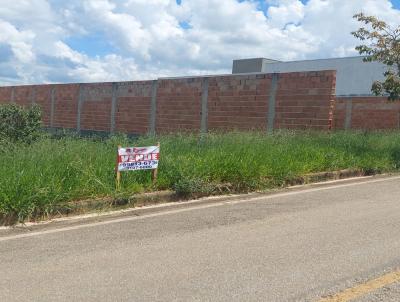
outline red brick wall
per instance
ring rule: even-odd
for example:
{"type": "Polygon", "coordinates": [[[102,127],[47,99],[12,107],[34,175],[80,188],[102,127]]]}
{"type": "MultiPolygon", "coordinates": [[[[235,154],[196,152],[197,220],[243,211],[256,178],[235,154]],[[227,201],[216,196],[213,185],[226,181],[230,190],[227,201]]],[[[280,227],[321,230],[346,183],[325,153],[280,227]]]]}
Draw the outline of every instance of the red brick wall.
{"type": "Polygon", "coordinates": [[[83,94],[83,101],[81,107],[81,124],[81,130],[109,131],[110,131],[111,121],[111,112],[112,90],[112,83],[94,83],[92,84],[85,84],[83,94]]]}
{"type": "Polygon", "coordinates": [[[296,129],[316,129],[325,130],[330,128],[333,111],[336,76],[335,71],[322,71],[318,72],[304,72],[279,74],[278,88],[276,98],[276,105],[275,128],[296,129]]]}
{"type": "Polygon", "coordinates": [[[201,118],[201,104],[202,82],[202,78],[184,78],[182,79],[171,79],[159,80],[158,84],[157,97],[156,122],[156,132],[192,131],[199,131],[201,118]]]}
{"type": "Polygon", "coordinates": [[[79,93],[79,84],[67,84],[65,85],[55,85],[55,91],[54,100],[55,104],[54,108],[53,127],[62,128],[67,128],[71,129],[76,128],[77,124],[78,99],[79,93]]]}
{"type": "Polygon", "coordinates": [[[153,81],[145,81],[141,82],[133,82],[119,83],[117,93],[118,98],[116,114],[116,132],[123,132],[139,134],[146,134],[149,130],[149,122],[151,101],[152,87],[153,81]]]}
{"type": "Polygon", "coordinates": [[[335,100],[334,115],[333,128],[336,129],[341,130],[345,129],[346,111],[346,99],[344,98],[336,98],[335,100]]]}
{"type": "Polygon", "coordinates": [[[346,110],[346,103],[350,101],[352,102],[351,115],[351,123],[350,125],[351,129],[363,129],[367,130],[386,129],[400,129],[400,101],[395,102],[389,101],[384,97],[338,97],[336,102],[335,115],[335,129],[344,129],[346,110]]]}
{"type": "Polygon", "coordinates": [[[39,105],[41,107],[42,111],[42,120],[43,124],[45,127],[49,127],[50,125],[51,102],[51,85],[36,85],[34,86],[35,90],[35,103],[39,105]]]}
{"type": "Polygon", "coordinates": [[[12,87],[0,87],[0,104],[3,104],[11,102],[11,95],[12,87]]]}
{"type": "MultiPolygon", "coordinates": [[[[207,126],[210,131],[236,129],[241,130],[258,129],[265,130],[267,126],[270,97],[272,90],[272,74],[258,74],[256,75],[233,75],[208,77],[207,126]]],[[[275,128],[285,128],[302,129],[306,128],[321,129],[328,129],[333,112],[332,107],[334,97],[335,71],[284,73],[279,75],[275,99],[276,105],[275,128]]],[[[156,100],[156,123],[155,127],[157,132],[200,131],[202,114],[202,91],[205,78],[195,78],[165,79],[158,80],[156,100]]],[[[47,85],[23,86],[14,88],[14,101],[20,104],[29,105],[33,100],[43,108],[43,124],[50,127],[51,101],[51,91],[55,87],[53,127],[76,128],[79,108],[80,84],[64,84],[60,85],[47,85]]],[[[114,84],[117,98],[115,114],[115,131],[139,134],[146,134],[149,130],[153,81],[138,81],[136,82],[122,82],[114,84]]],[[[82,90],[80,124],[82,130],[111,131],[111,119],[113,84],[108,83],[81,84],[82,90]]],[[[12,87],[0,87],[0,102],[10,102],[12,87]]]]}
{"type": "Polygon", "coordinates": [[[240,130],[259,129],[266,130],[269,98],[269,94],[271,90],[271,84],[272,74],[264,74],[260,75],[232,76],[222,76],[209,79],[208,100],[208,130],[223,130],[236,129],[240,130]]]}
{"type": "Polygon", "coordinates": [[[32,100],[33,94],[34,93],[33,86],[18,86],[14,88],[14,102],[22,106],[29,106],[32,104],[32,100]]]}

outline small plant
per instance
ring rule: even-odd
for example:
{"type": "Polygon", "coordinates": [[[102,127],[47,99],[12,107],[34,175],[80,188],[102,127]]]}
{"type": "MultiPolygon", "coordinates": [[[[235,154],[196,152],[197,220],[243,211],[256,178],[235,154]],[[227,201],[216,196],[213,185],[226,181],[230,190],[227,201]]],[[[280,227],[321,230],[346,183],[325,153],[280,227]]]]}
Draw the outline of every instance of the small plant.
{"type": "Polygon", "coordinates": [[[178,180],[174,185],[173,183],[173,189],[177,195],[183,197],[187,198],[192,197],[197,197],[215,194],[216,186],[204,180],[200,179],[193,178],[191,179],[187,178],[183,178],[178,180]]]}
{"type": "Polygon", "coordinates": [[[13,142],[18,142],[31,143],[37,139],[40,135],[41,121],[41,110],[39,106],[35,105],[29,108],[24,108],[15,104],[7,104],[3,105],[0,105],[0,140],[7,140],[13,142]]]}

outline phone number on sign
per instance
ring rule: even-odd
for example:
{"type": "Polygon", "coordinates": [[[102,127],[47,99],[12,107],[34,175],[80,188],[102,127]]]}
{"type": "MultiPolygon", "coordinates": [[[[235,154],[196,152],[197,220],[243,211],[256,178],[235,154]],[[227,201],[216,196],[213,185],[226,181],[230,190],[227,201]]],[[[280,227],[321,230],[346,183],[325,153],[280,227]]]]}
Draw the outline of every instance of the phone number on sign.
{"type": "Polygon", "coordinates": [[[135,170],[146,169],[152,169],[157,168],[158,164],[158,161],[143,161],[141,162],[120,163],[119,166],[119,167],[123,169],[135,170]]]}

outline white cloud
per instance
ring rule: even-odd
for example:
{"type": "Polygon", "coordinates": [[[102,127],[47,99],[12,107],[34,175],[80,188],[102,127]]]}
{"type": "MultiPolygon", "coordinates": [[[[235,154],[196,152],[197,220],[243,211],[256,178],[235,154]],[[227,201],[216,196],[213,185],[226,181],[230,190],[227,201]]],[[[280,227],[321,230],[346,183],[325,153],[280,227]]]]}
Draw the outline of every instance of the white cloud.
{"type": "Polygon", "coordinates": [[[268,16],[270,24],[276,27],[283,27],[287,24],[293,23],[295,24],[299,22],[304,18],[305,10],[305,5],[301,1],[297,0],[282,0],[280,1],[270,1],[271,6],[268,10],[268,16]]]}
{"type": "Polygon", "coordinates": [[[16,59],[22,63],[28,63],[34,60],[35,56],[34,52],[32,50],[32,41],[35,37],[35,33],[31,31],[27,31],[23,30],[19,31],[11,24],[0,19],[0,33],[1,31],[0,39],[0,43],[5,43],[9,44],[13,52],[16,59]]]}
{"type": "Polygon", "coordinates": [[[229,73],[232,59],[251,57],[264,57],[287,60],[355,55],[354,47],[357,42],[349,33],[359,25],[351,18],[353,14],[360,11],[378,16],[392,24],[398,24],[400,12],[393,8],[389,0],[309,0],[305,5],[299,0],[263,0],[270,6],[266,12],[259,11],[258,0],[239,1],[235,0],[183,0],[180,6],[174,0],[72,0],[68,1],[48,0],[22,0],[16,1],[0,0],[0,81],[5,83],[60,82],[149,79],[162,76],[195,75],[209,73],[229,73]],[[102,39],[97,43],[82,47],[70,42],[72,38],[92,44],[94,39],[102,39]]]}

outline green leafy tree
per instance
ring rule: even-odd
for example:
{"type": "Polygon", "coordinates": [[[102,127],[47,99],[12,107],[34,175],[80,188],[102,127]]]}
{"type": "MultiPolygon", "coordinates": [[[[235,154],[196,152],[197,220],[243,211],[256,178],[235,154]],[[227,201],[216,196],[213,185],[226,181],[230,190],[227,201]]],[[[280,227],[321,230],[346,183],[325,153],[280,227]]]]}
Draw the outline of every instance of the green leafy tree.
{"type": "Polygon", "coordinates": [[[368,16],[362,13],[354,15],[353,17],[364,25],[356,31],[352,32],[352,35],[365,43],[356,47],[360,54],[365,56],[364,62],[378,61],[388,66],[388,70],[384,73],[385,79],[384,81],[377,81],[372,84],[372,92],[376,95],[388,95],[389,100],[400,100],[400,26],[395,28],[389,25],[385,22],[373,16],[368,16]]]}

